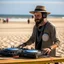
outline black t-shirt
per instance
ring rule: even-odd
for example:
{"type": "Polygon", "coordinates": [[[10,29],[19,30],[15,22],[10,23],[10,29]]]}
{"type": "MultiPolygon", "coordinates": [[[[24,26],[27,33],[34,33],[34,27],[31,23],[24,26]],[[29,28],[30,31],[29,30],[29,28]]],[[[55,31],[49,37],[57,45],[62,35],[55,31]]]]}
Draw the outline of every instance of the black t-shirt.
{"type": "Polygon", "coordinates": [[[36,35],[36,48],[37,50],[41,50],[42,38],[41,39],[42,35],[42,29],[43,27],[42,26],[36,29],[37,30],[36,35]]]}
{"type": "Polygon", "coordinates": [[[37,50],[41,50],[42,40],[42,36],[43,34],[47,23],[44,25],[39,27],[39,29],[37,26],[36,31],[37,29],[36,34],[36,48],[37,50]]]}
{"type": "Polygon", "coordinates": [[[36,48],[37,50],[41,50],[42,40],[42,33],[43,35],[47,22],[45,25],[41,26],[38,28],[36,28],[37,32],[36,30],[36,48]]]}

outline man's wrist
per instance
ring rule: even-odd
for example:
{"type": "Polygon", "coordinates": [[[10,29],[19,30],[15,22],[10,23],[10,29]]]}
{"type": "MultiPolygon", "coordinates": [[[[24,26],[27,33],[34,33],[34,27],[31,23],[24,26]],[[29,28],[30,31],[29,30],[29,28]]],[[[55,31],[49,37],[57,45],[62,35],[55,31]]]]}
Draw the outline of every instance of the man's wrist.
{"type": "Polygon", "coordinates": [[[28,45],[25,43],[24,43],[23,42],[24,46],[28,45]]]}
{"type": "Polygon", "coordinates": [[[20,46],[24,47],[28,44],[24,43],[20,45],[20,46]]]}
{"type": "Polygon", "coordinates": [[[50,50],[53,50],[51,49],[53,48],[49,47],[50,50]]]}

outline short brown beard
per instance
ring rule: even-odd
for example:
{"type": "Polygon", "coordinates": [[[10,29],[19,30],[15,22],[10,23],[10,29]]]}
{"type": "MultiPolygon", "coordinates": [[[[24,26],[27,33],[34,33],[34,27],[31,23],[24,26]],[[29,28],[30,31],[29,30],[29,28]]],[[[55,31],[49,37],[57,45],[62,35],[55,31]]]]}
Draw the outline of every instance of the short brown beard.
{"type": "Polygon", "coordinates": [[[38,20],[40,19],[35,19],[36,26],[38,27],[40,23],[44,21],[43,17],[42,19],[38,20]],[[39,20],[38,22],[36,21],[39,20]]]}

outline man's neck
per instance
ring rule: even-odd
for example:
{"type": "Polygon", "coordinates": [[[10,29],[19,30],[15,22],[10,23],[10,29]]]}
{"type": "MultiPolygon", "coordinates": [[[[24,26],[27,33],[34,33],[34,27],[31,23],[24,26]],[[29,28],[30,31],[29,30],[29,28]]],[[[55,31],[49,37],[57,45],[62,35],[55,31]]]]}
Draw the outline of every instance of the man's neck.
{"type": "Polygon", "coordinates": [[[47,19],[45,19],[37,26],[39,27],[45,25],[47,21],[47,19]]]}

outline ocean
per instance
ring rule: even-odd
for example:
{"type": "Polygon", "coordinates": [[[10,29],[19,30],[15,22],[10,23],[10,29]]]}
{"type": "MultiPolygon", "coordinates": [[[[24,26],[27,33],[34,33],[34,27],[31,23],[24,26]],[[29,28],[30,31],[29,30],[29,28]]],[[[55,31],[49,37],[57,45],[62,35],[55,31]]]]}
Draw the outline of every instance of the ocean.
{"type": "MultiPolygon", "coordinates": [[[[10,21],[26,21],[31,18],[32,18],[33,15],[0,15],[0,19],[2,19],[6,20],[7,17],[9,20],[10,21]]],[[[64,18],[64,15],[49,15],[46,17],[51,18],[64,18]]]]}
{"type": "Polygon", "coordinates": [[[32,15],[0,15],[0,19],[2,19],[6,20],[7,17],[8,19],[8,20],[12,22],[13,21],[20,21],[18,22],[25,21],[25,23],[28,19],[32,17],[32,15]]]}
{"type": "Polygon", "coordinates": [[[31,18],[33,16],[31,15],[0,15],[1,18],[31,18]]]}
{"type": "MultiPolygon", "coordinates": [[[[1,15],[0,13],[0,18],[31,18],[33,16],[31,15],[1,15]]],[[[59,18],[64,17],[64,15],[48,15],[48,17],[51,17],[49,18],[54,17],[55,17],[59,18]]]]}
{"type": "Polygon", "coordinates": [[[47,17],[52,18],[60,18],[64,17],[64,15],[50,15],[47,17]]]}

